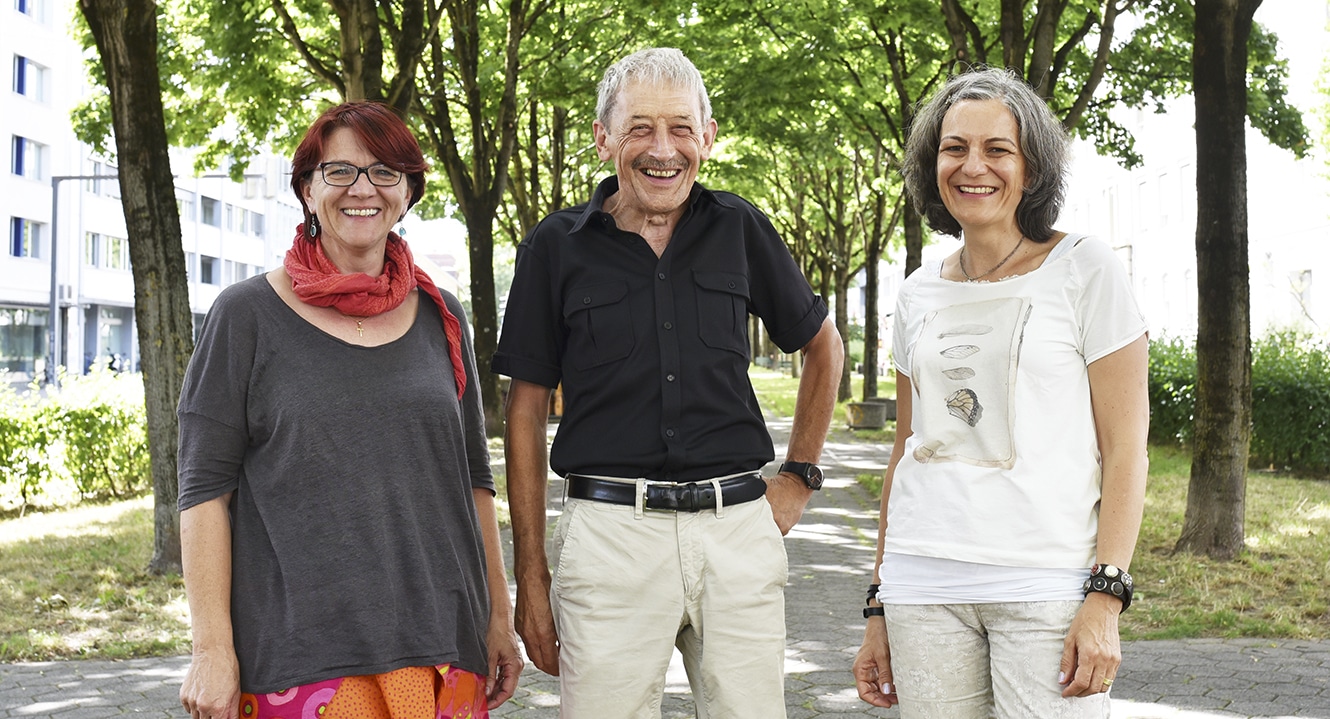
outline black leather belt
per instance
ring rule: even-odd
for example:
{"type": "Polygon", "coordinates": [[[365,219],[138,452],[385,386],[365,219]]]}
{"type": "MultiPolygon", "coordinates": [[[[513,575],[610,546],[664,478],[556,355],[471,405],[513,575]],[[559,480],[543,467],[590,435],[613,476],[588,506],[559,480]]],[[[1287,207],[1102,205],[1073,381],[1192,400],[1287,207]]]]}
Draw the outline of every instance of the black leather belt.
{"type": "MultiPolygon", "coordinates": [[[[650,481],[645,484],[644,509],[693,512],[716,508],[715,486],[710,482],[675,483],[650,481]]],[[[631,506],[636,506],[637,483],[599,479],[570,473],[567,477],[568,497],[631,506]]],[[[724,505],[735,505],[752,501],[764,495],[767,485],[761,474],[755,473],[719,481],[724,505]]]]}

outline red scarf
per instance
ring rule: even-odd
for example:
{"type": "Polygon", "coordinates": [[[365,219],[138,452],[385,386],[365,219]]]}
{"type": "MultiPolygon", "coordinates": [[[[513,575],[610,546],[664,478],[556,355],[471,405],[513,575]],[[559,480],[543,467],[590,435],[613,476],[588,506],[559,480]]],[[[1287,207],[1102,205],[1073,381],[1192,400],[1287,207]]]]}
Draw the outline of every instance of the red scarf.
{"type": "Polygon", "coordinates": [[[293,245],[285,256],[284,267],[292,282],[292,288],[297,297],[308,304],[334,308],[346,315],[354,317],[367,317],[390,311],[400,306],[411,291],[418,287],[424,290],[438,307],[442,317],[459,398],[463,395],[467,382],[462,356],[460,322],[447,308],[439,290],[429,275],[415,265],[407,244],[394,233],[389,232],[385,255],[384,270],[377,278],[361,273],[342,274],[326,255],[320,242],[307,237],[303,224],[298,226],[293,245]]]}

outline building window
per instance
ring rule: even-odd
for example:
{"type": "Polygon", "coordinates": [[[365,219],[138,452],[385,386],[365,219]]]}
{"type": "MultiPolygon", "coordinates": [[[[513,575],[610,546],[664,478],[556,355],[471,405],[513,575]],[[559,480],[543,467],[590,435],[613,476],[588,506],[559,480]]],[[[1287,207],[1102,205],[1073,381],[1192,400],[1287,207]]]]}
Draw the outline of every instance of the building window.
{"type": "Polygon", "coordinates": [[[14,6],[17,11],[39,22],[45,22],[45,0],[14,0],[14,6]]]}
{"type": "Polygon", "coordinates": [[[105,175],[106,182],[102,186],[102,191],[99,193],[111,198],[118,199],[121,197],[118,174],[118,167],[108,164],[98,173],[105,175]]]}
{"type": "Polygon", "coordinates": [[[34,179],[43,179],[43,163],[46,147],[26,138],[17,135],[13,137],[11,170],[14,175],[34,179]]]}
{"type": "Polygon", "coordinates": [[[44,371],[44,358],[49,311],[22,308],[0,307],[0,381],[30,381],[44,371]]]}
{"type": "Polygon", "coordinates": [[[14,92],[39,102],[45,102],[47,98],[47,88],[49,81],[49,69],[21,55],[14,55],[14,73],[13,86],[14,92]]]}
{"type": "Polygon", "coordinates": [[[212,198],[205,196],[201,196],[201,221],[204,224],[216,227],[221,227],[221,219],[219,209],[219,202],[212,198]]]}
{"type": "Polygon", "coordinates": [[[90,174],[92,176],[84,180],[85,184],[85,191],[92,194],[101,194],[101,176],[105,174],[105,170],[101,162],[93,161],[90,174]]]}
{"type": "Polygon", "coordinates": [[[87,232],[85,236],[83,259],[85,265],[93,267],[100,266],[102,253],[101,244],[101,237],[98,233],[87,232]]]}
{"type": "Polygon", "coordinates": [[[260,213],[250,213],[249,220],[249,230],[252,235],[256,237],[262,237],[264,233],[264,215],[260,213]]]}
{"type": "Polygon", "coordinates": [[[217,266],[218,262],[216,258],[204,255],[200,255],[200,282],[206,284],[215,285],[219,284],[219,274],[217,266]]]}
{"type": "Polygon", "coordinates": [[[185,252],[185,266],[187,281],[193,278],[195,273],[194,268],[196,258],[196,254],[192,252],[185,252]]]}
{"type": "Polygon", "coordinates": [[[106,237],[107,250],[106,252],[107,258],[106,267],[110,269],[126,270],[130,268],[128,245],[127,240],[122,238],[106,237]]]}
{"type": "Polygon", "coordinates": [[[194,192],[185,192],[177,195],[177,203],[181,221],[184,222],[195,222],[196,205],[194,192]]]}
{"type": "Polygon", "coordinates": [[[40,246],[43,224],[29,220],[15,217],[11,219],[11,231],[10,254],[15,257],[36,258],[41,258],[40,246]]]}
{"type": "Polygon", "coordinates": [[[1137,182],[1136,222],[1135,227],[1138,232],[1153,229],[1157,220],[1157,209],[1155,203],[1157,199],[1157,191],[1152,187],[1152,183],[1149,179],[1137,182]]]}
{"type": "Polygon", "coordinates": [[[1307,269],[1293,271],[1288,274],[1290,290],[1294,303],[1295,315],[1304,316],[1310,319],[1312,315],[1310,308],[1312,299],[1312,270],[1307,269]]]}

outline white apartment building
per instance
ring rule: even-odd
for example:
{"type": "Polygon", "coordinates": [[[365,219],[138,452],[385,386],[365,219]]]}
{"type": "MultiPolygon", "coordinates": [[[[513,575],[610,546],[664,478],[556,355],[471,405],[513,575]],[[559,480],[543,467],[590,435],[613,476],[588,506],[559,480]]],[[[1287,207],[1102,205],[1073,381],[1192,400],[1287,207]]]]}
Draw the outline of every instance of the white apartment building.
{"type": "MultiPolygon", "coordinates": [[[[1198,150],[1194,132],[1194,99],[1187,97],[1171,101],[1165,114],[1125,109],[1115,118],[1131,132],[1145,161],[1142,167],[1126,170],[1112,160],[1099,157],[1087,143],[1076,144],[1077,163],[1061,225],[1065,228],[1095,234],[1117,249],[1133,278],[1138,299],[1150,325],[1151,335],[1194,338],[1197,324],[1196,233],[1196,160],[1198,150]]],[[[1330,338],[1330,162],[1324,147],[1312,147],[1312,155],[1300,161],[1289,151],[1275,147],[1250,125],[1246,135],[1251,317],[1253,339],[1274,330],[1295,329],[1330,338]]],[[[1330,62],[1330,3],[1325,0],[1285,0],[1263,3],[1255,20],[1278,35],[1281,55],[1289,60],[1289,99],[1303,112],[1306,125],[1314,135],[1319,115],[1330,110],[1330,99],[1315,88],[1330,62]]]]}
{"type": "MultiPolygon", "coordinates": [[[[139,356],[133,308],[134,292],[124,218],[119,199],[116,168],[74,138],[69,113],[87,91],[79,48],[67,30],[74,8],[65,0],[7,0],[0,8],[0,154],[0,218],[5,219],[5,251],[0,254],[0,381],[18,386],[46,377],[52,361],[72,373],[83,373],[95,363],[108,363],[119,369],[137,370],[139,356]],[[58,332],[49,334],[53,306],[58,332]]],[[[289,186],[288,164],[274,159],[259,164],[260,173],[236,184],[216,173],[192,178],[192,161],[187,152],[172,152],[192,307],[198,321],[223,287],[278,265],[302,216],[289,186]]]]}

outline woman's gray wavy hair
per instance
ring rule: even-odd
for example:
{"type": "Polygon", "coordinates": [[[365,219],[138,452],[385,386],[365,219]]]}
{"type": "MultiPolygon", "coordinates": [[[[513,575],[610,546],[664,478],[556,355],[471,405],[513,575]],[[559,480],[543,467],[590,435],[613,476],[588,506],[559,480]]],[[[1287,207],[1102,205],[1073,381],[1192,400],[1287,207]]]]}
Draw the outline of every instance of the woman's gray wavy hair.
{"type": "Polygon", "coordinates": [[[1020,149],[1026,165],[1026,180],[1022,198],[1016,209],[1016,221],[1025,236],[1037,242],[1046,242],[1054,236],[1053,224],[1059,216],[1065,197],[1070,158],[1068,135],[1043,99],[1026,83],[1008,69],[979,68],[951,77],[937,94],[919,108],[913,120],[901,172],[916,209],[935,231],[954,236],[960,236],[961,227],[943,204],[937,182],[937,162],[943,118],[951,107],[963,100],[1000,100],[1012,114],[1018,126],[1020,149]]]}
{"type": "Polygon", "coordinates": [[[620,90],[630,81],[639,81],[654,85],[667,85],[680,86],[697,94],[702,114],[701,119],[703,123],[711,119],[712,108],[701,74],[695,66],[680,50],[673,48],[648,48],[624,57],[607,69],[598,87],[597,118],[602,125],[607,127],[618,100],[620,90]]]}

